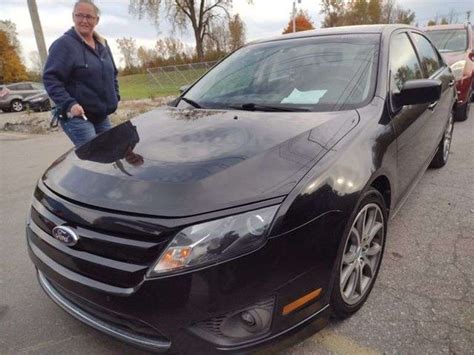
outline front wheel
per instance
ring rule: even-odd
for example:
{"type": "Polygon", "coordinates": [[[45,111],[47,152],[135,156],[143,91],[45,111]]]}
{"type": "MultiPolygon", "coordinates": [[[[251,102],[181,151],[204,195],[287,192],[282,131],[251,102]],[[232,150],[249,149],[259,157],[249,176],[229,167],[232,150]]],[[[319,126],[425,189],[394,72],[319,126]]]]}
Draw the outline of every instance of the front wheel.
{"type": "Polygon", "coordinates": [[[40,111],[49,111],[51,110],[51,106],[49,100],[45,102],[41,107],[40,111]]]}
{"type": "Polygon", "coordinates": [[[24,106],[21,100],[13,100],[11,103],[11,110],[14,112],[19,112],[23,111],[24,107],[24,106]]]}
{"type": "Polygon", "coordinates": [[[429,168],[440,168],[446,165],[449,155],[452,138],[454,126],[454,121],[453,116],[454,115],[450,114],[449,120],[442,138],[438,146],[436,153],[431,162],[429,168]]]}
{"type": "Polygon", "coordinates": [[[370,188],[363,196],[343,241],[344,248],[338,260],[336,278],[331,297],[331,305],[335,318],[347,318],[360,309],[367,299],[376,280],[383,255],[385,245],[387,221],[387,213],[383,197],[377,190],[370,188]]]}

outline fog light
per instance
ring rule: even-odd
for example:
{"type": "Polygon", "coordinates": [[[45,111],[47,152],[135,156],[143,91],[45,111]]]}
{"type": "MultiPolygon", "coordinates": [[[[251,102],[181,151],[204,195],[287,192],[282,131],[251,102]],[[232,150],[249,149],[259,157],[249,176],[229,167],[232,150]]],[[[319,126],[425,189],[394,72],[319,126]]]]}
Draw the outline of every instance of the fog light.
{"type": "Polygon", "coordinates": [[[273,297],[265,301],[254,304],[243,309],[218,316],[196,324],[190,329],[197,335],[214,343],[224,345],[235,345],[263,335],[270,331],[275,301],[273,297]]]}
{"type": "Polygon", "coordinates": [[[246,326],[251,327],[255,326],[256,325],[256,321],[252,314],[250,312],[246,311],[245,311],[240,314],[241,319],[245,324],[246,326]]]}

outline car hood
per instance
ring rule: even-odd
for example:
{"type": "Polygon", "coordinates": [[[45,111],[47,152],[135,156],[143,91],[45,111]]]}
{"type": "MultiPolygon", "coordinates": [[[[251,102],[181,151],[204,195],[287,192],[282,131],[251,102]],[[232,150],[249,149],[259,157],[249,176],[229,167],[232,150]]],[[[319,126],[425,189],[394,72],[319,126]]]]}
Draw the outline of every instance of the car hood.
{"type": "Polygon", "coordinates": [[[356,110],[331,113],[222,111],[218,110],[179,110],[175,108],[163,107],[147,113],[105,132],[76,150],[72,150],[61,157],[47,170],[42,179],[46,186],[63,197],[92,206],[120,211],[167,217],[185,217],[238,206],[287,195],[311,167],[359,121],[356,110]]]}
{"type": "Polygon", "coordinates": [[[441,54],[443,57],[446,63],[450,66],[458,61],[466,59],[466,53],[464,52],[441,52],[441,54]]]}

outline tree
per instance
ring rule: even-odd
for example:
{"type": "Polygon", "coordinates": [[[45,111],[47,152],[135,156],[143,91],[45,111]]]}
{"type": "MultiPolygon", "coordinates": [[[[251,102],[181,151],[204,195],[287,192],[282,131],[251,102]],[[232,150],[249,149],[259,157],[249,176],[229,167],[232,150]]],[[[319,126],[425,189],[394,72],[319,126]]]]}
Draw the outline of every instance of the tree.
{"type": "Polygon", "coordinates": [[[335,27],[343,25],[345,16],[345,5],[343,0],[322,0],[321,5],[322,8],[320,12],[321,14],[325,14],[325,18],[324,18],[322,23],[322,27],[335,27]]]}
{"type": "Polygon", "coordinates": [[[173,25],[182,30],[184,30],[191,26],[194,34],[196,46],[196,51],[198,58],[202,60],[204,57],[204,40],[209,36],[210,26],[220,18],[229,18],[229,11],[232,5],[233,0],[130,0],[129,11],[140,19],[146,16],[154,20],[157,25],[159,16],[164,10],[173,25]]]}
{"type": "Polygon", "coordinates": [[[18,55],[21,55],[21,47],[20,43],[18,39],[18,36],[16,28],[16,24],[9,20],[0,20],[0,31],[4,31],[7,35],[9,39],[10,43],[15,49],[17,51],[18,55]]]}
{"type": "Polygon", "coordinates": [[[152,49],[147,49],[146,47],[140,46],[137,51],[137,56],[139,64],[142,68],[147,68],[152,66],[154,61],[157,56],[156,50],[152,49]]]}
{"type": "Polygon", "coordinates": [[[368,4],[366,0],[353,0],[347,4],[348,9],[346,13],[345,24],[350,25],[354,25],[365,24],[369,23],[368,12],[368,4]]]}
{"type": "MultiPolygon", "coordinates": [[[[458,21],[458,17],[454,9],[451,9],[449,13],[446,16],[442,16],[440,22],[441,25],[457,23],[458,21]]],[[[428,22],[428,26],[430,26],[430,23],[433,22],[435,23],[431,24],[432,25],[436,25],[438,21],[437,22],[437,17],[439,16],[436,16],[434,20],[435,21],[431,20],[428,22]]]]}
{"type": "Polygon", "coordinates": [[[36,73],[41,73],[43,69],[43,68],[40,56],[38,51],[32,51],[29,53],[29,57],[31,64],[31,72],[36,73]]]}
{"type": "Polygon", "coordinates": [[[226,23],[223,19],[217,19],[211,24],[209,28],[208,35],[204,42],[204,47],[206,56],[212,52],[215,54],[214,57],[222,57],[227,50],[229,43],[229,39],[230,35],[228,27],[226,23]]]}
{"type": "Polygon", "coordinates": [[[377,24],[381,23],[382,13],[382,5],[380,0],[370,0],[368,4],[368,9],[367,7],[368,15],[368,19],[370,24],[377,24]]]}
{"type": "Polygon", "coordinates": [[[228,28],[229,26],[229,51],[233,51],[241,47],[245,44],[246,38],[246,34],[245,25],[238,14],[235,14],[229,21],[228,28]]]}
{"type": "MultiPolygon", "coordinates": [[[[306,11],[300,10],[299,10],[295,17],[295,31],[298,32],[302,31],[311,30],[315,28],[311,19],[306,11]]],[[[293,21],[291,18],[287,26],[283,31],[282,33],[285,34],[294,32],[293,31],[293,21]]]]}
{"type": "Polygon", "coordinates": [[[0,29],[0,82],[7,83],[20,81],[27,80],[27,76],[26,69],[23,63],[22,63],[14,45],[11,42],[8,33],[0,29]]]}
{"type": "Polygon", "coordinates": [[[322,25],[325,27],[331,27],[343,25],[375,24],[379,23],[383,24],[396,23],[413,24],[415,17],[415,13],[410,10],[406,10],[396,4],[396,0],[322,0],[322,7],[321,14],[325,15],[322,25]]]}
{"type": "Polygon", "coordinates": [[[403,9],[401,6],[397,5],[396,0],[384,0],[382,4],[382,17],[381,15],[382,22],[387,24],[394,23],[413,24],[415,17],[415,13],[409,9],[407,10],[403,9]]]}
{"type": "Polygon", "coordinates": [[[434,20],[429,20],[427,24],[427,26],[433,26],[437,24],[438,23],[434,20]]]}
{"type": "Polygon", "coordinates": [[[124,63],[125,64],[125,68],[128,69],[135,67],[136,62],[137,58],[137,52],[136,43],[135,39],[123,37],[124,38],[117,39],[116,41],[122,54],[124,63]]]}
{"type": "Polygon", "coordinates": [[[397,7],[396,12],[396,18],[395,23],[407,24],[408,25],[413,24],[413,23],[415,19],[415,14],[413,11],[409,10],[405,10],[399,7],[397,7]]]}

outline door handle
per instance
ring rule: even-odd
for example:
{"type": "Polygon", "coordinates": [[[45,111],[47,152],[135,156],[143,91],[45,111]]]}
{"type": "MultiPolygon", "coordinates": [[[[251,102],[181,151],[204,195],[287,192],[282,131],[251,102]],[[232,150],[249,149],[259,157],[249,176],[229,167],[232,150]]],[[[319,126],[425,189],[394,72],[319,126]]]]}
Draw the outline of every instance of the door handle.
{"type": "Polygon", "coordinates": [[[453,87],[455,83],[455,80],[451,80],[449,83],[449,87],[453,87]]]}
{"type": "Polygon", "coordinates": [[[429,110],[435,110],[433,109],[437,106],[438,102],[439,101],[435,101],[431,103],[428,107],[429,110]]]}

